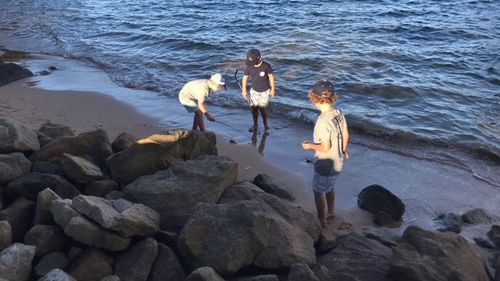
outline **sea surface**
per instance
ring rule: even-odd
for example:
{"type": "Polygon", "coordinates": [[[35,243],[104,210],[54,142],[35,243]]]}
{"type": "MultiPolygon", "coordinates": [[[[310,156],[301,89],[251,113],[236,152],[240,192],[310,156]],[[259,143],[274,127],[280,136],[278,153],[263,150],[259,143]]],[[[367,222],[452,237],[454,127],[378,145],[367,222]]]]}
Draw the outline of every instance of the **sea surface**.
{"type": "Polygon", "coordinates": [[[259,48],[264,59],[272,65],[277,78],[278,96],[271,104],[272,117],[311,123],[315,121],[317,113],[307,99],[307,92],[318,79],[330,79],[341,97],[337,105],[346,115],[354,134],[384,139],[386,148],[397,148],[403,153],[407,144],[417,153],[431,146],[443,148],[449,155],[441,158],[451,161],[461,153],[500,164],[500,1],[408,1],[245,1],[241,0],[229,1],[89,0],[2,0],[0,8],[0,46],[9,49],[60,56],[80,60],[105,71],[115,82],[126,87],[151,90],[174,98],[183,84],[192,79],[206,78],[212,73],[221,72],[229,82],[229,89],[224,93],[210,98],[211,103],[234,108],[245,107],[233,75],[239,70],[237,78],[241,79],[246,51],[252,47],[259,48]]]}

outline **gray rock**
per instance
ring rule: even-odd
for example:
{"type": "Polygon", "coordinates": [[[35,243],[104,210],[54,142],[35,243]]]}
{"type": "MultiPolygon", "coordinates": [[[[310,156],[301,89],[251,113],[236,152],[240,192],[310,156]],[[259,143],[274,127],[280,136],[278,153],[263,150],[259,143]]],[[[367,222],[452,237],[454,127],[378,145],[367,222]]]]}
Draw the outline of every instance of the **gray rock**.
{"type": "Polygon", "coordinates": [[[102,171],[98,166],[91,162],[81,157],[75,156],[66,153],[65,152],[61,158],[61,163],[62,167],[65,172],[66,176],[70,179],[75,182],[82,183],[89,183],[98,180],[102,179],[103,175],[102,171]]]}
{"type": "Polygon", "coordinates": [[[289,272],[287,281],[319,281],[319,280],[309,266],[308,266],[304,264],[293,264],[291,267],[289,272]]]}
{"type": "Polygon", "coordinates": [[[155,234],[155,240],[166,245],[172,249],[173,251],[178,252],[177,249],[178,232],[163,231],[161,230],[155,234]]]}
{"type": "Polygon", "coordinates": [[[19,243],[15,243],[0,252],[0,278],[3,278],[7,280],[26,281],[29,279],[31,271],[31,264],[35,254],[35,247],[26,245],[19,243]]]}
{"type": "Polygon", "coordinates": [[[269,176],[265,174],[259,174],[254,178],[253,183],[259,187],[266,192],[277,196],[283,199],[294,201],[295,201],[295,198],[289,190],[281,183],[269,176]]]}
{"type": "Polygon", "coordinates": [[[17,152],[16,153],[4,154],[0,154],[0,184],[6,184],[15,179],[24,175],[28,174],[31,168],[31,162],[25,157],[23,153],[17,152]]]}
{"type": "Polygon", "coordinates": [[[462,227],[464,223],[462,217],[462,216],[452,213],[446,213],[448,214],[443,214],[437,217],[435,220],[441,227],[437,230],[442,231],[451,231],[456,233],[460,233],[462,229],[462,227]]]}
{"type": "Polygon", "coordinates": [[[37,197],[37,201],[34,220],[33,219],[33,224],[53,224],[54,222],[53,216],[50,210],[50,206],[53,200],[63,199],[49,188],[47,188],[38,193],[37,197]]]}
{"type": "Polygon", "coordinates": [[[108,276],[100,280],[101,281],[120,281],[120,278],[118,276],[114,275],[109,275],[111,276],[108,276]]]}
{"type": "Polygon", "coordinates": [[[265,192],[260,188],[254,184],[250,182],[240,182],[233,185],[226,189],[223,195],[219,201],[219,204],[235,203],[244,200],[251,200],[257,198],[265,192]]]}
{"type": "Polygon", "coordinates": [[[263,275],[251,276],[237,278],[233,279],[229,279],[229,281],[279,281],[279,279],[277,275],[271,274],[267,274],[263,275]]]}
{"type": "Polygon", "coordinates": [[[394,281],[388,275],[390,265],[391,249],[383,245],[378,242],[364,237],[356,233],[352,233],[348,235],[337,238],[337,246],[328,253],[322,256],[318,257],[318,262],[313,268],[314,273],[319,280],[345,280],[368,281],[394,281]]]}
{"type": "Polygon", "coordinates": [[[500,256],[498,256],[496,261],[495,270],[495,281],[500,281],[500,256]]]}
{"type": "Polygon", "coordinates": [[[127,149],[133,145],[137,140],[137,139],[134,135],[124,132],[123,132],[119,135],[118,135],[116,139],[112,142],[111,146],[114,153],[116,153],[124,150],[127,149]]]}
{"type": "Polygon", "coordinates": [[[33,76],[33,73],[29,70],[22,67],[14,63],[5,63],[1,61],[0,62],[0,87],[15,81],[18,80],[33,76]]]}
{"type": "Polygon", "coordinates": [[[84,193],[86,195],[88,195],[100,197],[106,197],[104,196],[112,191],[116,191],[119,189],[119,185],[116,181],[110,180],[101,180],[93,182],[85,186],[84,193]]]}
{"type": "Polygon", "coordinates": [[[475,208],[475,209],[470,210],[463,214],[462,218],[465,223],[472,224],[491,224],[499,221],[499,218],[483,209],[479,208],[475,208]]]}
{"type": "Polygon", "coordinates": [[[0,252],[12,244],[12,230],[10,225],[8,221],[0,221],[0,252]]]}
{"type": "Polygon", "coordinates": [[[64,229],[69,222],[70,222],[72,218],[80,216],[80,215],[72,206],[72,200],[66,199],[56,199],[51,202],[50,206],[50,210],[53,216],[55,222],[64,229]]]}
{"type": "Polygon", "coordinates": [[[118,222],[118,221],[121,216],[120,212],[114,209],[111,202],[103,198],[93,196],[89,196],[79,195],[73,199],[72,204],[73,209],[84,215],[89,218],[93,221],[98,223],[102,227],[108,229],[112,229],[118,222]]]}
{"type": "Polygon", "coordinates": [[[32,153],[40,149],[40,146],[36,132],[26,127],[21,123],[13,119],[0,118],[0,154],[6,154],[14,152],[32,153]]]}
{"type": "Polygon", "coordinates": [[[69,260],[73,260],[74,259],[78,256],[83,253],[83,249],[75,246],[72,246],[67,252],[67,256],[69,260]]]}
{"type": "Polygon", "coordinates": [[[255,201],[244,201],[239,203],[222,205],[201,203],[197,205],[193,214],[181,232],[178,242],[178,249],[183,261],[193,269],[207,265],[224,274],[231,274],[244,267],[251,265],[256,257],[264,251],[268,237],[268,232],[271,222],[260,210],[260,204],[255,201]]]}
{"type": "Polygon", "coordinates": [[[24,239],[26,245],[32,245],[36,247],[36,256],[43,256],[50,252],[54,251],[59,250],[67,243],[67,239],[62,230],[59,226],[51,225],[35,225],[25,234],[24,239]]]}
{"type": "Polygon", "coordinates": [[[12,241],[17,242],[22,241],[26,232],[32,227],[32,223],[33,217],[35,210],[35,202],[27,200],[23,198],[19,198],[6,208],[0,211],[0,221],[8,221],[11,227],[12,233],[12,241]]]}
{"type": "Polygon", "coordinates": [[[161,281],[165,280],[174,281],[184,281],[186,277],[183,268],[174,252],[167,246],[158,242],[158,255],[153,265],[149,276],[148,281],[161,281]]]}
{"type": "Polygon", "coordinates": [[[12,181],[5,187],[4,191],[8,197],[13,198],[24,197],[31,200],[37,200],[37,196],[39,192],[46,188],[49,188],[61,197],[64,198],[72,198],[80,194],[79,190],[67,180],[60,176],[50,174],[46,174],[35,172],[33,172],[25,176],[20,177],[12,181]]]}
{"type": "Polygon", "coordinates": [[[393,250],[393,255],[391,263],[391,274],[397,280],[432,280],[436,281],[461,280],[489,281],[490,279],[486,270],[486,264],[479,250],[458,234],[451,232],[432,232],[424,230],[416,226],[410,226],[405,231],[403,236],[397,246],[393,250]]]}
{"type": "Polygon", "coordinates": [[[49,121],[42,125],[38,131],[39,133],[39,141],[40,139],[40,134],[41,134],[45,137],[44,142],[40,141],[41,145],[42,146],[43,146],[48,143],[54,139],[61,137],[69,137],[74,136],[73,131],[70,127],[64,126],[65,125],[54,124],[49,121]]]}
{"type": "Polygon", "coordinates": [[[316,251],[317,255],[322,255],[327,253],[333,249],[336,245],[336,236],[328,236],[328,237],[322,234],[320,237],[319,241],[316,244],[316,251]]]}
{"type": "Polygon", "coordinates": [[[271,194],[262,193],[261,198],[252,200],[246,200],[230,204],[215,204],[199,203],[180,234],[178,241],[178,249],[184,261],[192,268],[208,265],[222,274],[231,274],[251,264],[268,269],[279,269],[298,263],[314,264],[316,260],[314,245],[318,240],[321,233],[321,228],[315,216],[271,194]]]}
{"type": "Polygon", "coordinates": [[[130,242],[130,238],[125,238],[113,232],[102,229],[96,224],[81,216],[73,217],[65,227],[64,232],[69,236],[75,240],[92,247],[106,249],[112,251],[122,251],[128,248],[130,242]]]}
{"type": "Polygon", "coordinates": [[[489,238],[490,238],[496,245],[500,250],[500,225],[493,225],[488,233],[489,238]]]}
{"type": "Polygon", "coordinates": [[[116,191],[112,191],[105,195],[104,198],[108,200],[114,200],[124,198],[124,194],[120,191],[114,190],[116,191]]]}
{"type": "Polygon", "coordinates": [[[39,279],[38,281],[78,281],[72,277],[62,270],[57,268],[51,271],[45,276],[44,277],[39,279]]]}
{"type": "Polygon", "coordinates": [[[44,161],[34,161],[32,167],[32,172],[35,172],[47,174],[51,174],[61,176],[65,176],[65,173],[60,164],[53,163],[44,161]]]}
{"type": "Polygon", "coordinates": [[[130,208],[134,206],[135,204],[125,199],[121,198],[120,199],[116,199],[110,200],[111,203],[114,209],[121,213],[130,208]]]}
{"type": "Polygon", "coordinates": [[[364,188],[358,195],[358,206],[363,209],[375,214],[379,211],[382,211],[390,215],[391,218],[396,221],[400,221],[405,210],[405,206],[402,201],[388,190],[381,186],[377,185],[372,185],[364,188]]]}
{"type": "Polygon", "coordinates": [[[100,280],[105,277],[113,274],[113,259],[105,254],[104,252],[96,249],[88,249],[74,260],[71,263],[66,270],[69,274],[79,281],[93,281],[100,280]]]}
{"type": "Polygon", "coordinates": [[[157,258],[158,252],[158,244],[153,238],[145,238],[126,251],[118,255],[115,264],[115,274],[123,281],[147,281],[153,264],[157,258]]]}
{"type": "Polygon", "coordinates": [[[175,164],[167,170],[158,172],[154,175],[142,176],[132,183],[124,187],[123,191],[125,198],[133,202],[141,203],[151,208],[160,214],[161,222],[161,229],[169,231],[179,231],[182,227],[193,210],[196,204],[200,202],[217,202],[224,192],[235,180],[237,176],[237,163],[229,158],[205,155],[196,160],[191,160],[183,162],[179,162],[175,164]]]}
{"type": "Polygon", "coordinates": [[[191,273],[185,280],[186,281],[224,281],[224,279],[219,275],[217,273],[213,268],[209,267],[200,267],[191,273]]]}
{"type": "Polygon", "coordinates": [[[69,261],[65,254],[61,252],[52,252],[48,254],[44,256],[43,256],[36,266],[34,268],[34,273],[37,277],[41,277],[46,275],[50,273],[53,269],[63,269],[68,265],[69,261]]]}
{"type": "Polygon", "coordinates": [[[173,164],[177,162],[192,159],[196,159],[201,155],[207,154],[212,155],[217,154],[215,133],[205,132],[181,130],[175,130],[161,134],[153,135],[146,139],[140,140],[129,148],[113,155],[106,161],[113,179],[123,183],[129,183],[141,176],[146,175],[151,175],[160,170],[166,169],[173,164]]]}
{"type": "Polygon", "coordinates": [[[107,133],[103,130],[97,130],[95,131],[83,133],[73,137],[59,137],[43,147],[32,156],[32,161],[47,161],[56,163],[60,162],[61,158],[64,153],[84,158],[96,164],[101,168],[105,167],[106,160],[112,153],[112,152],[107,133]]]}
{"type": "Polygon", "coordinates": [[[150,208],[144,205],[140,204],[127,203],[128,208],[120,208],[120,201],[122,206],[127,201],[122,199],[114,202],[98,197],[81,195],[74,198],[71,206],[80,213],[90,218],[102,226],[103,228],[116,231],[127,238],[135,235],[146,236],[154,235],[159,229],[160,218],[158,214],[150,208]],[[113,205],[117,205],[119,210],[115,209],[113,205]]]}
{"type": "Polygon", "coordinates": [[[493,249],[495,248],[495,244],[494,246],[493,243],[486,239],[480,237],[477,237],[473,238],[474,242],[480,247],[487,249],[493,249]]]}

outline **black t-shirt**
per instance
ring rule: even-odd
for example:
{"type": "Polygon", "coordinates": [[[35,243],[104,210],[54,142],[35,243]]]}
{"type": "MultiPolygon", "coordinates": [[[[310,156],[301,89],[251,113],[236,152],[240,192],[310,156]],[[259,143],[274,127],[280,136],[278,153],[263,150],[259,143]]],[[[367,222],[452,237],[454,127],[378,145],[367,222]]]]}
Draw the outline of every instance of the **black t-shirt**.
{"type": "Polygon", "coordinates": [[[273,74],[273,71],[269,63],[263,61],[261,65],[257,67],[253,66],[247,66],[245,70],[244,75],[248,75],[252,84],[253,89],[258,92],[263,92],[271,88],[269,80],[269,74],[273,74]]]}

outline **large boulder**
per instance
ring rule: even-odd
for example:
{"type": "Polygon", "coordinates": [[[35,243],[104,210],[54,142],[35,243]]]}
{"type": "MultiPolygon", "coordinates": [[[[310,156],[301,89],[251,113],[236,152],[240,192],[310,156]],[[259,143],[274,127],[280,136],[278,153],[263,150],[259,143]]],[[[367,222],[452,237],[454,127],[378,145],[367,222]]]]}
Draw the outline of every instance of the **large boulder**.
{"type": "Polygon", "coordinates": [[[0,87],[15,81],[33,76],[33,73],[29,70],[22,67],[14,63],[5,63],[1,61],[0,62],[0,87]]]}
{"type": "Polygon", "coordinates": [[[68,154],[64,153],[61,159],[61,165],[67,177],[71,180],[75,182],[82,183],[89,183],[103,178],[103,174],[101,170],[98,166],[91,162],[81,157],[75,156],[68,154]]]}
{"type": "Polygon", "coordinates": [[[0,211],[0,221],[8,221],[11,227],[12,233],[12,241],[17,242],[23,241],[24,236],[27,231],[32,227],[32,223],[33,217],[35,210],[35,202],[27,200],[23,198],[20,198],[6,208],[0,211]]]}
{"type": "Polygon", "coordinates": [[[54,224],[53,216],[50,210],[50,206],[53,200],[63,199],[49,188],[46,188],[38,193],[34,221],[33,219],[33,224],[54,224]]]}
{"type": "Polygon", "coordinates": [[[304,264],[295,264],[290,267],[290,270],[288,276],[287,281],[319,281],[319,280],[309,266],[308,266],[304,264]]]}
{"type": "Polygon", "coordinates": [[[51,271],[55,269],[62,269],[66,267],[68,265],[69,261],[67,256],[62,252],[61,252],[55,251],[57,252],[52,252],[42,257],[39,262],[35,266],[33,271],[35,276],[40,277],[47,275],[51,271]]]}
{"type": "Polygon", "coordinates": [[[35,172],[33,172],[25,176],[20,177],[10,182],[4,189],[6,195],[13,199],[20,197],[24,197],[33,200],[37,200],[38,193],[44,189],[49,188],[61,197],[64,198],[72,198],[80,194],[80,191],[72,184],[64,178],[60,176],[35,172]]]}
{"type": "Polygon", "coordinates": [[[213,268],[209,267],[200,267],[191,273],[185,280],[186,281],[224,281],[224,279],[219,275],[217,273],[213,268]]]}
{"type": "Polygon", "coordinates": [[[96,164],[101,168],[105,167],[106,160],[112,153],[112,152],[107,133],[103,130],[99,129],[99,130],[83,133],[73,137],[60,137],[52,141],[43,147],[32,156],[32,161],[46,161],[55,163],[59,163],[64,153],[84,158],[96,164]]]}
{"type": "Polygon", "coordinates": [[[382,212],[387,214],[395,221],[400,221],[405,210],[405,206],[403,202],[399,198],[383,187],[378,185],[372,185],[363,189],[358,195],[358,206],[363,209],[375,214],[378,212],[382,212]]]}
{"type": "Polygon", "coordinates": [[[38,131],[38,138],[40,142],[40,145],[43,146],[47,144],[54,139],[61,137],[65,137],[74,136],[73,131],[70,127],[62,125],[56,124],[54,124],[49,121],[42,125],[38,131]]]}
{"type": "Polygon", "coordinates": [[[0,221],[0,252],[12,244],[12,230],[10,225],[8,221],[0,221]]]}
{"type": "Polygon", "coordinates": [[[23,153],[18,152],[16,153],[4,154],[0,154],[0,185],[6,184],[11,181],[15,179],[24,175],[28,174],[31,168],[31,162],[25,157],[23,153]]]}
{"type": "Polygon", "coordinates": [[[113,259],[100,250],[94,249],[88,249],[74,260],[71,263],[66,270],[70,275],[79,281],[93,281],[100,280],[105,277],[109,275],[113,274],[113,259]]]}
{"type": "Polygon", "coordinates": [[[158,242],[158,254],[156,260],[152,266],[148,281],[161,281],[165,280],[174,281],[184,281],[186,277],[184,271],[180,262],[174,252],[167,246],[158,242]]]}
{"type": "Polygon", "coordinates": [[[147,281],[152,267],[158,255],[158,243],[152,238],[145,238],[127,250],[117,256],[115,267],[115,274],[120,277],[120,281],[147,281]]]}
{"type": "Polygon", "coordinates": [[[123,183],[129,183],[141,176],[154,174],[157,171],[166,169],[173,164],[179,161],[195,159],[202,155],[217,155],[216,143],[216,139],[214,134],[210,132],[205,132],[181,130],[177,130],[151,136],[135,143],[129,148],[113,155],[106,161],[113,179],[123,183]]]}
{"type": "Polygon", "coordinates": [[[12,245],[0,252],[0,279],[22,281],[27,281],[30,276],[32,266],[31,264],[35,254],[35,247],[17,243],[12,244],[12,245]]]}
{"type": "Polygon", "coordinates": [[[214,203],[217,202],[226,189],[236,180],[237,174],[237,163],[233,160],[227,157],[222,157],[205,155],[196,160],[178,162],[170,167],[168,170],[160,171],[153,175],[143,176],[124,187],[123,191],[125,198],[133,202],[141,203],[151,208],[159,213],[161,218],[161,229],[179,231],[182,227],[192,212],[196,204],[200,202],[214,203]]]}
{"type": "Polygon", "coordinates": [[[422,281],[426,280],[443,281],[455,280],[460,281],[489,281],[490,279],[486,270],[486,264],[479,250],[473,245],[456,233],[450,232],[433,232],[422,229],[416,226],[410,226],[405,231],[397,246],[393,250],[393,255],[391,263],[391,274],[397,280],[403,280],[422,281]]]}
{"type": "Polygon", "coordinates": [[[124,150],[127,149],[133,145],[137,140],[137,139],[134,135],[124,132],[123,132],[119,135],[118,135],[116,139],[112,142],[111,146],[114,153],[116,153],[124,150]]]}
{"type": "Polygon", "coordinates": [[[47,275],[37,281],[78,281],[72,277],[62,270],[57,268],[56,268],[52,270],[47,274],[47,275]]]}
{"type": "Polygon", "coordinates": [[[491,224],[499,221],[500,219],[496,215],[492,214],[485,210],[480,208],[476,208],[471,210],[470,210],[463,214],[462,218],[465,223],[472,224],[491,224]]]}
{"type": "Polygon", "coordinates": [[[84,189],[84,194],[87,195],[95,196],[99,197],[103,197],[112,191],[115,191],[119,189],[119,185],[116,181],[110,180],[100,180],[87,184],[84,189]]]}
{"type": "Polygon", "coordinates": [[[209,204],[201,203],[196,206],[195,210],[181,232],[178,241],[178,249],[184,261],[192,268],[204,266],[210,266],[222,274],[231,274],[246,266],[253,265],[264,268],[276,270],[288,267],[295,263],[301,263],[312,265],[316,262],[316,253],[313,245],[318,241],[322,231],[317,218],[313,215],[273,195],[262,192],[254,199],[222,204],[209,204]]]}
{"type": "Polygon", "coordinates": [[[55,225],[35,225],[25,234],[24,239],[25,244],[35,246],[36,248],[36,256],[43,256],[50,252],[58,250],[62,248],[66,243],[68,239],[67,238],[60,227],[55,225]]]}
{"type": "Polygon", "coordinates": [[[18,121],[11,119],[0,118],[0,153],[5,154],[15,152],[32,153],[40,149],[40,146],[36,132],[26,127],[18,121]]]}
{"type": "Polygon", "coordinates": [[[82,216],[72,206],[72,201],[68,199],[61,200],[54,200],[51,205],[51,211],[54,217],[55,222],[64,229],[65,234],[69,236],[75,240],[92,247],[106,249],[112,251],[121,251],[127,249],[130,243],[130,238],[125,238],[115,232],[106,230],[102,228],[97,224],[82,216]]]}
{"type": "Polygon", "coordinates": [[[345,280],[368,281],[392,281],[388,274],[390,267],[391,249],[374,240],[362,236],[356,233],[351,234],[337,238],[337,246],[328,253],[318,258],[318,263],[312,268],[319,280],[345,280]]]}
{"type": "Polygon", "coordinates": [[[436,218],[434,219],[441,227],[437,230],[442,231],[451,231],[456,233],[460,233],[462,229],[462,227],[464,223],[462,217],[462,216],[452,213],[448,213],[446,214],[442,214],[440,215],[436,218]]]}
{"type": "Polygon", "coordinates": [[[254,179],[253,183],[262,189],[266,192],[270,193],[279,197],[283,199],[294,201],[295,201],[295,198],[289,190],[281,183],[269,176],[265,174],[258,174],[254,179]]]}
{"type": "Polygon", "coordinates": [[[494,242],[496,246],[500,249],[500,225],[493,225],[488,233],[488,235],[493,242],[494,242]]]}
{"type": "Polygon", "coordinates": [[[150,208],[142,204],[134,204],[123,199],[110,201],[100,197],[79,195],[72,200],[72,207],[80,213],[86,216],[96,222],[102,227],[106,229],[115,231],[126,237],[137,235],[144,236],[149,236],[153,235],[159,230],[160,220],[159,214],[150,208]]]}

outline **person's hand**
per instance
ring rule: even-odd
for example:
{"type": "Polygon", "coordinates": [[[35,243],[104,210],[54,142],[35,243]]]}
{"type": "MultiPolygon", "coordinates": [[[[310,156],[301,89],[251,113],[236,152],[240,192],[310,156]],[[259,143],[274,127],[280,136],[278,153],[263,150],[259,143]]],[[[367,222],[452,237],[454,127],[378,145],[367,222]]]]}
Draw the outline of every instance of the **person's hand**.
{"type": "Polygon", "coordinates": [[[345,160],[349,160],[350,159],[350,155],[347,150],[345,151],[344,152],[344,156],[345,160]]]}
{"type": "Polygon", "coordinates": [[[305,150],[309,150],[311,149],[311,145],[308,141],[304,141],[302,144],[303,149],[305,150]]]}
{"type": "Polygon", "coordinates": [[[205,114],[208,120],[212,122],[215,122],[215,120],[212,116],[212,115],[207,112],[205,114]]]}
{"type": "Polygon", "coordinates": [[[248,102],[248,95],[247,91],[242,91],[242,95],[244,99],[248,102]]]}
{"type": "Polygon", "coordinates": [[[273,87],[273,89],[271,89],[270,94],[270,95],[273,99],[276,95],[276,91],[273,87]]]}

